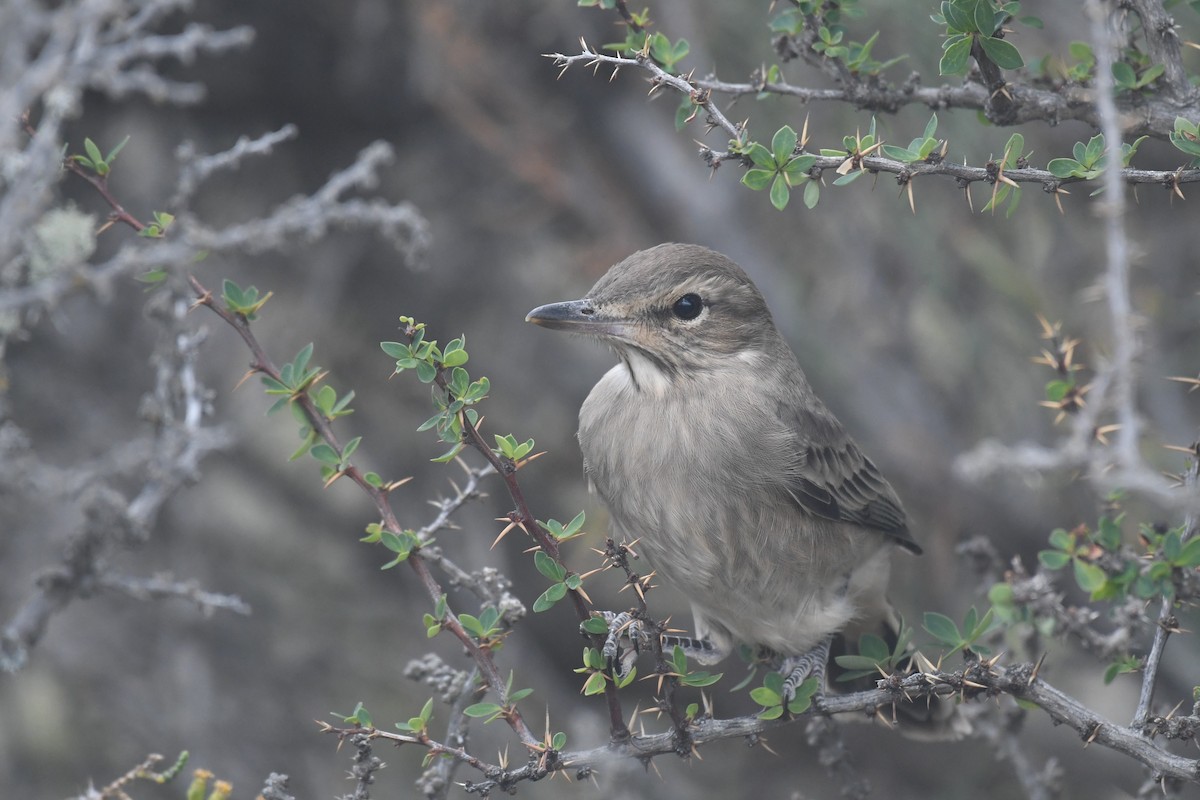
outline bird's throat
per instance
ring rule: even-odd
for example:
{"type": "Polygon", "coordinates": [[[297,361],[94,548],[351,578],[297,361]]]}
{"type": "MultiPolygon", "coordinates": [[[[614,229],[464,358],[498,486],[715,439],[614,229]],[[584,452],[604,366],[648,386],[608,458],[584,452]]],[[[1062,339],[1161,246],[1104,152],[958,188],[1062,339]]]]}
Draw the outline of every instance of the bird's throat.
{"type": "Polygon", "coordinates": [[[633,387],[640,393],[644,393],[655,396],[664,396],[670,391],[673,385],[672,375],[659,363],[637,350],[629,349],[621,353],[621,358],[633,387]]]}

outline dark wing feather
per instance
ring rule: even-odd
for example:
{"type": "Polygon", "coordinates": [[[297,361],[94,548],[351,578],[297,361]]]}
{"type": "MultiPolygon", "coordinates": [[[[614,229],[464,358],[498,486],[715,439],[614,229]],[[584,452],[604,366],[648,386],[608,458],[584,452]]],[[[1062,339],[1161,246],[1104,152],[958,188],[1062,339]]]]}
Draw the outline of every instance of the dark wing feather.
{"type": "Polygon", "coordinates": [[[792,429],[796,437],[794,459],[787,478],[787,488],[794,500],[808,513],[827,519],[853,523],[881,532],[912,552],[919,554],[921,549],[908,529],[905,514],[895,492],[876,467],[862,452],[828,410],[822,407],[793,413],[796,417],[792,429]]]}

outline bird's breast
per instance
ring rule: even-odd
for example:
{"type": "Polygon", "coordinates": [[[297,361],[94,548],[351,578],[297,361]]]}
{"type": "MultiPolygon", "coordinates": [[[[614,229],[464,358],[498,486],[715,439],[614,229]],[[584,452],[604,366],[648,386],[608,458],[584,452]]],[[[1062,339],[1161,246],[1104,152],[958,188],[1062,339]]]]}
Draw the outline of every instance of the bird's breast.
{"type": "Polygon", "coordinates": [[[793,512],[790,504],[779,505],[788,462],[786,430],[753,393],[753,376],[728,376],[728,380],[691,380],[674,383],[666,392],[649,391],[634,382],[624,364],[610,370],[594,388],[581,409],[579,437],[588,478],[609,509],[620,533],[639,539],[655,567],[679,583],[719,584],[733,562],[758,565],[769,558],[808,559],[807,548],[796,537],[785,535],[766,540],[765,528],[787,526],[793,512]]]}

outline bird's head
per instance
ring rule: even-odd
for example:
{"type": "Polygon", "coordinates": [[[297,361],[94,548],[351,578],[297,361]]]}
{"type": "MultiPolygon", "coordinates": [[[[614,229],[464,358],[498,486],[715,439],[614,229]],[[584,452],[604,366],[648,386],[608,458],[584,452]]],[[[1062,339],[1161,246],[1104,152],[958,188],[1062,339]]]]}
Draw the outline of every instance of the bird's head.
{"type": "Polygon", "coordinates": [[[738,358],[751,359],[776,345],[778,336],[763,297],[742,269],[728,258],[703,246],[671,243],[639,251],[612,267],[583,299],[540,306],[527,314],[526,321],[548,328],[594,336],[612,345],[637,376],[639,366],[652,367],[657,377],[673,381],[676,377],[717,369],[738,358]]]}

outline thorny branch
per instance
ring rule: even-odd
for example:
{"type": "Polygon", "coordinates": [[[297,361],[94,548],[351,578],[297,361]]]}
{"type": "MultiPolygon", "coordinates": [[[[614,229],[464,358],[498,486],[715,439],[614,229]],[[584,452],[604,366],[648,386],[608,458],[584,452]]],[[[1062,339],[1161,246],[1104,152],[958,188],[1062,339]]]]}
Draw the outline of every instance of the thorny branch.
{"type": "MultiPolygon", "coordinates": [[[[443,627],[458,639],[477,665],[485,683],[495,692],[501,705],[507,708],[504,718],[526,747],[536,748],[538,740],[534,737],[516,706],[509,702],[506,683],[496,666],[490,649],[482,647],[463,627],[456,614],[447,608],[446,616],[440,621],[443,627]]],[[[238,333],[252,354],[250,373],[268,376],[282,384],[281,374],[258,341],[246,317],[226,309],[193,275],[190,281],[197,298],[194,305],[207,307],[238,333]]],[[[344,476],[352,481],[370,497],[380,515],[384,529],[399,535],[404,531],[391,506],[390,493],[396,484],[378,487],[368,481],[364,472],[350,462],[345,463],[338,477],[344,476]]],[[[333,430],[330,419],[323,414],[309,395],[306,387],[292,396],[291,401],[301,408],[313,431],[341,457],[344,452],[344,446],[333,430]]],[[[446,592],[430,570],[429,564],[419,552],[413,551],[405,561],[417,576],[433,604],[437,604],[446,592]]]]}
{"type": "MultiPolygon", "coordinates": [[[[526,500],[516,476],[519,465],[494,451],[484,440],[475,425],[471,423],[464,408],[458,412],[463,433],[463,442],[479,453],[502,478],[515,507],[508,517],[511,523],[521,528],[549,556],[569,571],[560,554],[558,543],[537,520],[526,500]]],[[[624,719],[616,687],[612,681],[605,681],[604,694],[609,713],[610,733],[614,740],[623,740],[630,735],[624,719]]],[[[583,592],[577,589],[568,589],[566,594],[570,597],[578,619],[582,622],[590,619],[592,615],[583,592]]],[[[603,637],[597,634],[586,634],[593,646],[599,648],[603,646],[603,637]]],[[[447,389],[445,374],[438,373],[435,380],[442,391],[447,389]]],[[[411,338],[414,330],[406,330],[405,334],[411,338]]]]}
{"type": "MultiPolygon", "coordinates": [[[[845,695],[825,695],[822,712],[830,715],[861,714],[874,718],[895,703],[917,701],[928,696],[960,696],[964,701],[990,699],[1004,694],[1039,706],[1057,723],[1072,728],[1085,745],[1095,744],[1117,751],[1149,767],[1157,775],[1200,784],[1200,762],[1169,752],[1143,736],[1139,730],[1108,721],[1038,677],[1034,664],[1024,664],[1002,667],[994,663],[974,661],[959,671],[935,671],[891,676],[878,682],[879,688],[845,695]]],[[[326,730],[342,738],[364,733],[400,744],[417,744],[471,766],[482,774],[485,780],[463,784],[466,790],[484,797],[497,790],[510,791],[524,780],[539,780],[557,769],[582,774],[621,759],[645,759],[676,752],[676,732],[636,736],[589,750],[554,753],[511,769],[484,761],[460,748],[419,736],[362,728],[341,729],[330,726],[326,730]]],[[[695,746],[726,739],[746,738],[759,743],[769,731],[796,720],[813,716],[812,710],[791,720],[764,721],[755,716],[722,719],[702,718],[692,722],[688,731],[695,746]]]]}
{"type": "MultiPolygon", "coordinates": [[[[715,94],[735,98],[770,93],[794,98],[802,102],[829,101],[848,103],[867,110],[893,112],[911,104],[923,104],[935,110],[950,108],[990,110],[994,93],[981,83],[972,80],[961,86],[921,87],[915,73],[901,89],[862,78],[843,68],[840,62],[813,51],[809,45],[796,46],[799,52],[839,84],[839,88],[819,89],[763,80],[739,83],[669,73],[644,52],[629,56],[601,54],[582,41],[580,54],[548,53],[562,74],[573,65],[610,66],[614,77],[622,67],[632,67],[650,73],[651,94],[664,87],[672,87],[705,111],[709,128],[720,128],[738,147],[749,142],[746,123],[734,124],[713,100],[715,94]]],[[[1010,98],[1002,124],[1078,119],[1102,128],[1104,97],[1112,101],[1103,84],[1111,85],[1111,74],[1102,72],[1098,87],[1069,86],[1046,90],[1004,83],[1005,96],[1010,98]]],[[[902,183],[919,174],[952,176],[964,186],[974,182],[996,182],[996,169],[954,165],[939,158],[915,165],[877,155],[855,160],[854,167],[897,175],[902,183]]],[[[1153,109],[1146,108],[1154,103],[1140,103],[1136,114],[1126,114],[1125,133],[1134,136],[1146,134],[1162,137],[1173,128],[1175,118],[1190,111],[1176,103],[1153,109]]],[[[1119,170],[1121,180],[1131,184],[1156,184],[1175,192],[1180,185],[1200,181],[1200,169],[1160,171],[1127,168],[1119,170]]],[[[1004,176],[1017,183],[1038,183],[1051,193],[1082,178],[1062,179],[1043,169],[1006,170],[1004,176]]],[[[702,146],[700,155],[712,167],[739,155],[702,146]]],[[[813,174],[842,165],[846,157],[819,156],[813,174]]],[[[1189,103],[1200,104],[1200,93],[1192,91],[1184,95],[1189,103]]],[[[1106,142],[1121,141],[1120,130],[1106,133],[1106,142]]],[[[1191,109],[1194,116],[1200,116],[1200,107],[1191,109]]]]}

